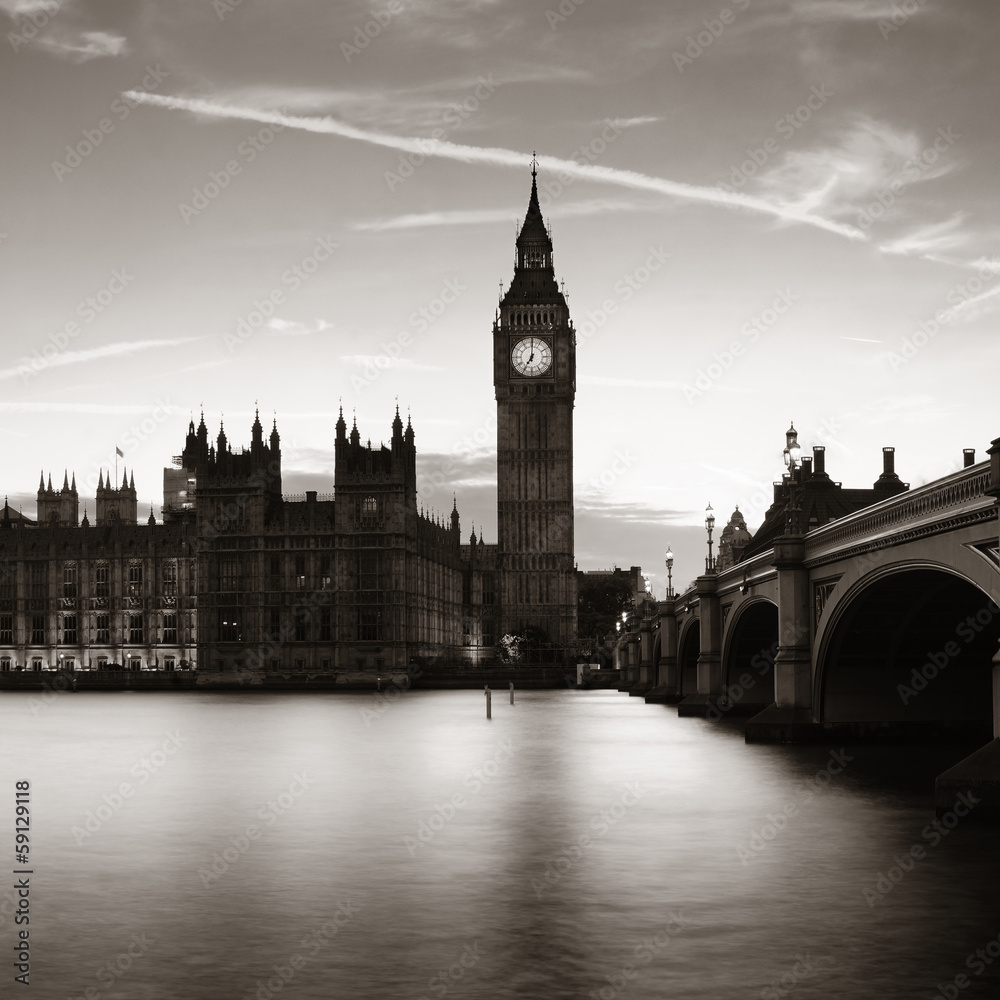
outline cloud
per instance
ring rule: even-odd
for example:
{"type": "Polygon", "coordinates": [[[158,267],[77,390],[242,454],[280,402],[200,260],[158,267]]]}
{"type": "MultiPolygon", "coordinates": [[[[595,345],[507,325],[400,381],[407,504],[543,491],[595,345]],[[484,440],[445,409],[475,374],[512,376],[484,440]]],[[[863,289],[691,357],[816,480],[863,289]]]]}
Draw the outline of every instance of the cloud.
{"type": "Polygon", "coordinates": [[[820,213],[834,220],[853,215],[862,229],[870,225],[872,218],[882,219],[898,213],[908,186],[943,176],[956,168],[957,164],[947,145],[942,153],[933,143],[942,141],[939,135],[925,143],[915,132],[895,128],[887,123],[864,117],[842,132],[836,144],[811,149],[787,151],[781,163],[757,178],[757,186],[786,212],[803,214],[820,213]],[[871,208],[867,222],[864,214],[871,208]]]}
{"type": "Polygon", "coordinates": [[[153,413],[158,411],[179,412],[179,407],[164,406],[160,403],[152,404],[121,404],[70,402],[18,402],[0,401],[0,413],[71,413],[113,415],[133,415],[153,413]]]}
{"type": "Polygon", "coordinates": [[[407,358],[390,358],[384,354],[378,355],[344,355],[340,357],[341,361],[354,365],[359,368],[383,370],[391,368],[403,367],[412,370],[439,371],[446,370],[442,367],[419,364],[407,358]]]}
{"type": "Polygon", "coordinates": [[[307,324],[297,321],[285,320],[274,316],[266,325],[268,332],[275,336],[306,336],[332,329],[334,325],[322,319],[316,320],[314,324],[307,324]]]}
{"type": "MultiPolygon", "coordinates": [[[[365,142],[423,157],[437,157],[467,163],[481,163],[523,169],[528,160],[524,153],[504,148],[470,146],[445,140],[423,139],[366,131],[328,117],[321,118],[293,116],[251,108],[230,106],[199,98],[186,98],[152,94],[139,91],[127,91],[124,96],[143,104],[205,116],[251,121],[288,127],[365,142]]],[[[637,172],[543,155],[537,159],[541,170],[585,180],[657,193],[673,199],[712,204],[724,207],[741,207],[785,221],[811,226],[852,239],[867,239],[861,229],[786,205],[782,205],[749,195],[674,181],[637,172]]]]}
{"type": "Polygon", "coordinates": [[[115,57],[127,54],[129,46],[125,37],[102,31],[85,31],[77,35],[60,31],[39,38],[37,44],[42,48],[58,56],[65,56],[78,63],[98,58],[115,57]]]}
{"type": "MultiPolygon", "coordinates": [[[[390,218],[358,222],[353,225],[353,230],[378,232],[442,226],[489,224],[520,219],[523,208],[457,210],[407,214],[390,218]]],[[[592,199],[560,205],[560,217],[583,216],[602,213],[638,210],[648,207],[637,202],[611,199],[592,199]]]]}
{"type": "Polygon", "coordinates": [[[892,17],[895,4],[886,0],[792,0],[792,14],[799,20],[827,22],[834,21],[869,21],[892,17]]]}
{"type": "Polygon", "coordinates": [[[144,341],[114,343],[95,348],[57,353],[50,358],[45,358],[43,352],[36,352],[43,362],[36,368],[30,357],[23,357],[18,366],[0,370],[0,381],[22,376],[27,380],[47,369],[132,354],[140,351],[165,347],[173,347],[192,342],[200,338],[161,339],[144,341]]]}
{"type": "Polygon", "coordinates": [[[968,233],[959,229],[965,217],[964,213],[958,212],[949,219],[942,222],[926,224],[910,230],[879,246],[879,250],[883,253],[901,255],[918,255],[925,256],[934,252],[956,248],[967,244],[969,237],[968,233]]]}

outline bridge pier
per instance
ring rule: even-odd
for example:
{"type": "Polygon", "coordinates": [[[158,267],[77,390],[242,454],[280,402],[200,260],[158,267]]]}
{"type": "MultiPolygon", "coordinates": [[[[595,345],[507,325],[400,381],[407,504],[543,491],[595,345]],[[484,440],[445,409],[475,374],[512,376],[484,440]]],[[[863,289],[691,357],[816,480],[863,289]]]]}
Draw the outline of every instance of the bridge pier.
{"type": "Polygon", "coordinates": [[[665,703],[674,704],[681,700],[678,655],[678,631],[675,610],[675,598],[669,595],[666,600],[659,603],[660,625],[660,659],[658,664],[654,665],[655,677],[655,686],[645,694],[645,702],[650,703],[665,703]]]}
{"type": "MultiPolygon", "coordinates": [[[[951,810],[960,794],[970,795],[979,800],[971,815],[980,820],[1000,820],[1000,649],[992,657],[993,668],[992,678],[993,740],[937,777],[935,784],[935,811],[940,816],[951,810]]],[[[1000,506],[1000,437],[992,441],[987,453],[990,457],[990,486],[985,492],[993,496],[1000,506]]]]}
{"type": "Polygon", "coordinates": [[[715,704],[723,693],[721,650],[721,614],[719,598],[717,592],[717,577],[714,570],[696,579],[696,588],[699,599],[700,651],[697,663],[698,689],[697,693],[684,698],[678,705],[678,716],[708,716],[710,707],[715,704]]]}
{"type": "Polygon", "coordinates": [[[814,718],[812,700],[811,608],[808,570],[805,566],[805,540],[800,534],[789,534],[775,540],[773,565],[777,569],[779,646],[774,665],[775,702],[746,722],[746,742],[807,742],[815,738],[821,727],[814,718]]]}
{"type": "Polygon", "coordinates": [[[641,620],[639,627],[639,638],[637,651],[639,658],[636,681],[629,689],[630,696],[643,696],[653,687],[655,682],[652,658],[653,641],[652,618],[648,615],[641,620]]]}

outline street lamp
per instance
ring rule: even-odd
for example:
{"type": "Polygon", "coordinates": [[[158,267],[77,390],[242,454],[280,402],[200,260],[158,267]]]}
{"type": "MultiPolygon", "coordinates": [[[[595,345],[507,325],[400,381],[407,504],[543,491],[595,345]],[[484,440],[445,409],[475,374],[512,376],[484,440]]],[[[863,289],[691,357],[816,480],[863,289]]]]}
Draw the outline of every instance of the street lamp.
{"type": "Polygon", "coordinates": [[[792,423],[786,434],[786,446],[783,451],[783,459],[789,473],[789,500],[787,516],[787,527],[793,534],[798,532],[799,524],[800,502],[797,471],[801,467],[800,463],[801,451],[797,438],[797,433],[792,423]]]}
{"type": "Polygon", "coordinates": [[[797,440],[797,432],[792,423],[789,429],[786,433],[786,446],[783,451],[783,461],[791,475],[800,464],[801,448],[797,440]]]}
{"type": "Polygon", "coordinates": [[[674,557],[672,551],[669,546],[666,552],[666,565],[668,576],[667,598],[673,597],[672,586],[672,569],[674,557]]]}
{"type": "Polygon", "coordinates": [[[706,572],[712,572],[714,569],[714,561],[712,553],[712,534],[715,523],[715,518],[713,510],[710,503],[706,509],[706,515],[705,524],[708,535],[708,556],[706,560],[706,572]]]}

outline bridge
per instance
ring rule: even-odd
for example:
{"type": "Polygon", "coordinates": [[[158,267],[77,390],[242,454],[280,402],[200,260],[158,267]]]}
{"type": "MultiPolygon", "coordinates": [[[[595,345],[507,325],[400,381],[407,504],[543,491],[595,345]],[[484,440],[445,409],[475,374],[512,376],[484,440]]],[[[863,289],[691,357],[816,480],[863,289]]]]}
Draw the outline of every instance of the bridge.
{"type": "Polygon", "coordinates": [[[822,524],[810,525],[803,516],[809,484],[794,473],[776,485],[776,500],[757,537],[771,524],[767,547],[748,545],[746,557],[722,568],[707,559],[706,570],[686,591],[647,606],[620,638],[617,653],[623,688],[652,702],[676,704],[679,716],[745,717],[747,742],[797,742],[890,739],[982,740],[987,745],[936,780],[937,809],[947,809],[962,789],[988,799],[982,812],[1000,816],[1000,544],[997,509],[1000,496],[1000,437],[988,451],[989,459],[913,490],[900,483],[896,494],[822,524]]]}

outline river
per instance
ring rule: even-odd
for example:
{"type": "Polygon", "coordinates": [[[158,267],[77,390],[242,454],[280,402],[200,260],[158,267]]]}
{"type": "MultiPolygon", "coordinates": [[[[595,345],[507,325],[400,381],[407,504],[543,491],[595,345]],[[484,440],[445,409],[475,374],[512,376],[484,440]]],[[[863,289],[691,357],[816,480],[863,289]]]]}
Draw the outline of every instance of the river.
{"type": "MultiPolygon", "coordinates": [[[[1000,854],[996,829],[955,818],[933,827],[933,777],[967,752],[962,748],[747,746],[737,722],[710,723],[612,691],[564,691],[495,692],[489,721],[482,691],[408,692],[390,703],[370,694],[325,694],[6,693],[0,699],[5,804],[0,821],[9,872],[29,871],[30,997],[140,1000],[281,998],[563,998],[721,1000],[924,998],[1000,996],[1000,907],[1000,854]],[[14,860],[14,782],[29,781],[30,869],[14,860]]],[[[0,892],[0,944],[8,958],[19,941],[13,918],[18,874],[0,892]]],[[[18,996],[14,964],[4,961],[2,996],[18,996]]]]}

